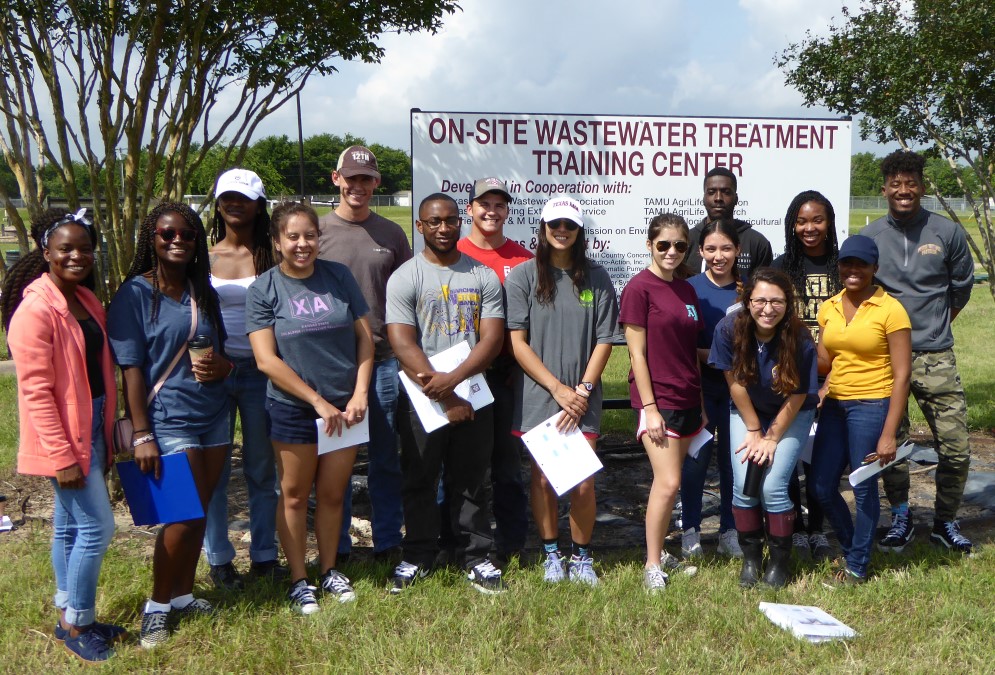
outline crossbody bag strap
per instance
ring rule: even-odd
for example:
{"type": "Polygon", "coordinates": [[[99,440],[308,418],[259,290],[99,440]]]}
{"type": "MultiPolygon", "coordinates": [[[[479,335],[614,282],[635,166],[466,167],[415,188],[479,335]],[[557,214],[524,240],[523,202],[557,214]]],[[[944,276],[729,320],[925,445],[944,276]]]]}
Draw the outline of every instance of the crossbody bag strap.
{"type": "Polygon", "coordinates": [[[147,399],[147,405],[150,405],[163,385],[167,377],[174,369],[184,354],[187,350],[187,344],[195,335],[198,323],[198,309],[193,285],[188,280],[188,292],[190,300],[191,312],[191,326],[187,339],[183,344],[163,374],[156,383],[150,392],[147,399]]]}

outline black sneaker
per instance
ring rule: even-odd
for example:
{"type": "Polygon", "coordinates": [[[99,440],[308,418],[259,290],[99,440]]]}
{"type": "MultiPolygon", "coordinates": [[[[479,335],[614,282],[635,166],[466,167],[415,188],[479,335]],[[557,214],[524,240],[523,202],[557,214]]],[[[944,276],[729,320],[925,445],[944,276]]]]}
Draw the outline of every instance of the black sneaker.
{"type": "Polygon", "coordinates": [[[97,632],[92,629],[81,633],[75,638],[67,636],[64,642],[65,649],[83,661],[92,663],[105,661],[115,654],[114,652],[97,632]]]}
{"type": "Polygon", "coordinates": [[[159,646],[163,644],[167,641],[169,636],[168,623],[170,612],[143,612],[140,636],[140,645],[146,649],[151,649],[159,646]]]}
{"type": "Polygon", "coordinates": [[[467,578],[472,587],[479,592],[486,594],[499,594],[506,591],[507,587],[502,580],[501,571],[494,566],[489,560],[485,560],[471,568],[467,574],[467,578]]]}
{"type": "Polygon", "coordinates": [[[172,618],[178,621],[186,618],[202,616],[210,616],[214,614],[215,610],[209,601],[202,598],[196,598],[184,607],[180,608],[174,607],[171,612],[172,618]]]}
{"type": "Polygon", "coordinates": [[[392,575],[389,592],[396,595],[401,593],[417,581],[428,576],[427,570],[417,565],[403,561],[397,565],[392,575]]]}
{"type": "Polygon", "coordinates": [[[285,566],[280,565],[276,559],[268,561],[260,562],[252,562],[250,565],[249,574],[252,579],[265,579],[271,581],[281,581],[289,578],[289,569],[285,566]]]}
{"type": "Polygon", "coordinates": [[[892,524],[887,534],[878,543],[878,548],[882,551],[886,552],[901,553],[908,544],[913,540],[915,535],[910,510],[905,515],[898,513],[892,513],[892,524]]]}
{"type": "Polygon", "coordinates": [[[316,588],[308,584],[306,579],[301,579],[292,586],[288,592],[288,599],[293,610],[305,616],[318,612],[320,608],[317,602],[315,595],[316,588]]]}
{"type": "Polygon", "coordinates": [[[243,580],[231,561],[222,565],[211,565],[210,568],[209,576],[216,588],[226,591],[235,591],[242,590],[244,586],[243,580]]]}
{"type": "Polygon", "coordinates": [[[932,532],[930,536],[930,541],[935,544],[944,547],[949,550],[970,555],[973,550],[973,545],[971,541],[961,533],[958,520],[946,521],[934,520],[934,524],[932,532]]]}
{"type": "Polygon", "coordinates": [[[334,597],[338,602],[343,603],[351,602],[356,600],[356,595],[349,579],[340,572],[335,569],[329,569],[321,578],[320,585],[323,592],[327,595],[334,597]]]}

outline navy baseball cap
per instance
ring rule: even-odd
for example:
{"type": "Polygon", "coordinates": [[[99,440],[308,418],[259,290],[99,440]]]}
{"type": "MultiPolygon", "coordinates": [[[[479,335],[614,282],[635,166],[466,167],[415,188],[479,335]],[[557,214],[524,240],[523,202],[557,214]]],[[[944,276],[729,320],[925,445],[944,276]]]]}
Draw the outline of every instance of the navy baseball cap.
{"type": "Polygon", "coordinates": [[[862,235],[852,235],[845,240],[839,249],[838,259],[843,260],[847,258],[855,258],[871,265],[877,265],[879,257],[879,250],[874,240],[869,237],[862,235]]]}

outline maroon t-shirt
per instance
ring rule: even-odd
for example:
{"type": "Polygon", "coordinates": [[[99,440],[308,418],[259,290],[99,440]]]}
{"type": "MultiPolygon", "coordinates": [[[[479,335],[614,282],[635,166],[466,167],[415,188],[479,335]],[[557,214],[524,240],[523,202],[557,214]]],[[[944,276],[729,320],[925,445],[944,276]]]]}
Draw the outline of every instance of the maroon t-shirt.
{"type": "MultiPolygon", "coordinates": [[[[695,291],[687,281],[676,279],[668,283],[646,268],[629,281],[621,295],[619,323],[643,327],[646,331],[647,362],[658,409],[681,410],[701,407],[701,388],[697,352],[698,335],[704,328],[695,291]]],[[[631,405],[638,410],[643,407],[631,370],[629,376],[631,405]]]]}

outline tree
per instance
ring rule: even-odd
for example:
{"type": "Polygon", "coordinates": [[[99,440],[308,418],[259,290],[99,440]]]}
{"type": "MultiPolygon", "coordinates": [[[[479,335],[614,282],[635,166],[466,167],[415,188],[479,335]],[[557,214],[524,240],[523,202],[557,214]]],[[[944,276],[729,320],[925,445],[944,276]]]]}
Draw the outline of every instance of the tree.
{"type": "MultiPolygon", "coordinates": [[[[992,220],[993,176],[995,169],[995,30],[991,23],[991,0],[866,0],[858,13],[843,8],[843,25],[831,24],[827,37],[817,37],[808,32],[803,42],[792,44],[774,60],[785,73],[787,82],[801,92],[807,106],[820,105],[840,114],[861,115],[860,136],[883,142],[895,140],[904,148],[923,145],[949,166],[979,225],[981,244],[967,231],[968,240],[975,258],[988,271],[990,291],[995,299],[995,233],[992,220]],[[978,180],[975,188],[965,178],[971,173],[978,180]]],[[[951,219],[964,225],[942,197],[941,202],[951,219]]],[[[931,177],[927,175],[932,193],[941,194],[931,177]]]]}
{"type": "Polygon", "coordinates": [[[851,196],[880,196],[883,183],[880,170],[880,159],[868,151],[851,155],[851,196]]]}
{"type": "MultiPolygon", "coordinates": [[[[180,199],[212,151],[219,147],[224,167],[242,163],[257,125],[301,90],[311,75],[335,72],[334,58],[379,62],[384,52],[377,42],[385,32],[438,31],[443,17],[459,9],[455,0],[399,0],[332,2],[301,0],[59,0],[9,0],[0,16],[0,105],[0,151],[16,179],[31,218],[42,211],[47,188],[39,175],[43,169],[55,172],[72,209],[79,205],[75,159],[83,164],[94,194],[95,222],[106,239],[111,292],[117,287],[133,256],[136,226],[155,199],[180,199]],[[124,185],[120,179],[120,161],[124,164],[124,185]]],[[[28,248],[25,226],[10,199],[11,194],[0,181],[0,200],[18,232],[22,251],[28,248]]]]}

